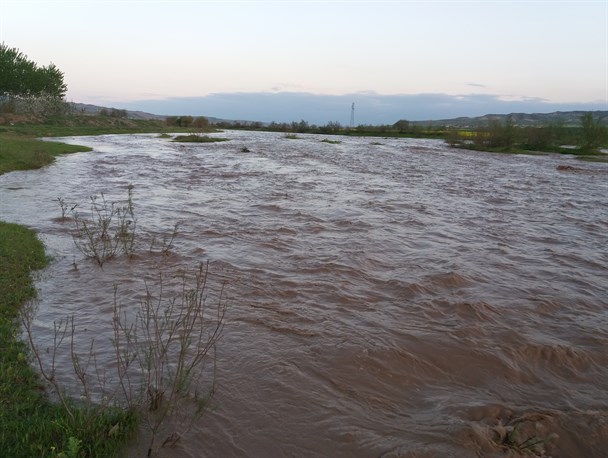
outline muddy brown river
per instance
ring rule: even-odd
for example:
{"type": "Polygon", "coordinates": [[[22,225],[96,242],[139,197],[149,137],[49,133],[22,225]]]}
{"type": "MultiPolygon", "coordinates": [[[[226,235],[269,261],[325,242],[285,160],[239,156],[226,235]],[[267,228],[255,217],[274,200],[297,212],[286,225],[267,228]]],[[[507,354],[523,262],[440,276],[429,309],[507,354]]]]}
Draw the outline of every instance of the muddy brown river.
{"type": "MultiPolygon", "coordinates": [[[[200,262],[210,261],[210,296],[224,281],[228,307],[223,335],[217,347],[217,391],[210,409],[173,449],[159,451],[161,457],[483,457],[506,456],[608,457],[608,163],[583,162],[564,155],[502,155],[451,149],[440,140],[341,138],[339,144],[326,143],[323,136],[303,135],[291,140],[282,134],[228,131],[217,135],[231,139],[224,143],[180,144],[152,135],[113,135],[61,139],[66,142],[92,146],[92,152],[63,156],[45,169],[0,175],[0,219],[36,228],[54,261],[36,277],[39,296],[35,337],[42,346],[50,340],[53,320],[73,313],[85,339],[95,335],[100,359],[113,351],[110,341],[114,284],[127,309],[144,295],[144,280],[164,271],[194,267],[200,262]],[[148,234],[164,234],[179,222],[179,232],[167,256],[140,247],[131,260],[122,256],[99,267],[74,247],[72,223],[62,220],[57,198],[86,210],[89,196],[104,193],[108,199],[123,199],[131,183],[138,227],[148,234]],[[505,439],[505,430],[518,433],[505,439]]],[[[73,378],[68,358],[59,358],[59,370],[73,378]]],[[[134,444],[129,455],[143,456],[146,449],[134,444]]]]}

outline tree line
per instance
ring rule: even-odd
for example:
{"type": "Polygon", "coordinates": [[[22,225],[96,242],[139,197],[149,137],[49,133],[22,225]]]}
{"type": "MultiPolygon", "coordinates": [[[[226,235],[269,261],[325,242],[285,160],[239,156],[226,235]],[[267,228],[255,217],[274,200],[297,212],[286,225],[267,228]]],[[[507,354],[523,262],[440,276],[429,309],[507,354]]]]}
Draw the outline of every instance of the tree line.
{"type": "Polygon", "coordinates": [[[64,75],[55,64],[51,63],[46,66],[40,66],[25,55],[16,48],[12,48],[1,42],[0,47],[0,111],[5,112],[23,111],[28,112],[46,112],[50,110],[65,109],[63,100],[67,91],[67,85],[64,80],[64,75]]]}
{"type": "Polygon", "coordinates": [[[482,150],[509,151],[516,150],[553,152],[596,153],[600,148],[608,145],[608,128],[600,117],[590,112],[581,114],[580,126],[566,126],[555,124],[537,127],[515,125],[509,116],[502,122],[495,120],[490,121],[487,125],[471,130],[450,129],[447,133],[446,140],[451,146],[482,150]]]}
{"type": "Polygon", "coordinates": [[[458,128],[442,125],[423,125],[405,120],[401,120],[389,125],[373,125],[343,126],[338,122],[331,122],[319,126],[302,120],[298,122],[273,122],[266,124],[259,122],[227,121],[217,122],[215,126],[222,128],[279,132],[368,136],[428,138],[445,139],[450,146],[481,150],[513,152],[523,151],[563,152],[587,154],[597,153],[600,148],[608,145],[608,128],[604,120],[597,114],[587,112],[581,115],[580,126],[564,126],[557,123],[543,126],[516,126],[508,115],[504,121],[492,120],[483,126],[467,129],[458,128]]]}

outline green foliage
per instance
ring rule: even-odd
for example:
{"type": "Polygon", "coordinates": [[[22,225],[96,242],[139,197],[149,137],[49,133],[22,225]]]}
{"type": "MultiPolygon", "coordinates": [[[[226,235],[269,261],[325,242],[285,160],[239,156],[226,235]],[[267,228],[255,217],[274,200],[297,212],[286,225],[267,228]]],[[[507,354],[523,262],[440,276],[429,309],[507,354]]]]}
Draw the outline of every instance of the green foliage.
{"type": "Polygon", "coordinates": [[[582,126],[581,133],[580,147],[584,150],[589,151],[595,150],[606,143],[608,139],[608,130],[605,125],[601,123],[599,119],[595,120],[593,118],[593,114],[589,112],[582,114],[581,121],[582,126]]]}
{"type": "Polygon", "coordinates": [[[452,146],[487,151],[517,153],[552,152],[558,153],[601,156],[599,149],[608,143],[608,129],[599,119],[594,120],[592,113],[584,113],[581,118],[581,127],[566,127],[562,125],[556,124],[539,127],[520,127],[513,124],[509,116],[503,123],[498,120],[491,120],[487,126],[473,130],[462,130],[452,129],[446,137],[446,141],[452,146]]]}
{"type": "Polygon", "coordinates": [[[0,46],[0,94],[10,94],[14,96],[35,96],[46,95],[59,98],[63,98],[67,90],[67,86],[63,80],[63,73],[52,63],[45,67],[40,67],[34,62],[30,60],[16,48],[10,48],[3,43],[0,46]]]}
{"type": "Polygon", "coordinates": [[[209,128],[210,125],[209,120],[205,117],[197,117],[192,121],[192,125],[194,128],[201,129],[205,129],[209,128]]]}
{"type": "Polygon", "coordinates": [[[168,126],[195,129],[202,132],[208,132],[213,131],[213,129],[207,117],[197,117],[195,118],[191,116],[170,116],[165,119],[165,125],[168,126]]]}
{"type": "Polygon", "coordinates": [[[215,124],[216,127],[233,129],[256,130],[291,133],[305,133],[339,135],[374,136],[393,137],[440,138],[444,138],[445,134],[445,127],[421,127],[407,121],[400,121],[394,125],[359,125],[353,128],[342,126],[338,121],[332,121],[324,125],[319,126],[302,121],[298,122],[284,123],[272,122],[265,126],[258,122],[224,121],[215,124]]]}

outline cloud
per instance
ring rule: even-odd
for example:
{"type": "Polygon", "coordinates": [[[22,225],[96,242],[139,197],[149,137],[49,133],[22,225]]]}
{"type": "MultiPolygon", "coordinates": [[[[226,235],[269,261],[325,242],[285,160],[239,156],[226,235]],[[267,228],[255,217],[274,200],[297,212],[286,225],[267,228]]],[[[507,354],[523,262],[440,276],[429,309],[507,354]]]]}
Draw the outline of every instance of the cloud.
{"type": "Polygon", "coordinates": [[[466,83],[464,83],[468,86],[480,88],[484,88],[487,86],[485,85],[480,83],[468,82],[466,83]]]}
{"type": "Polygon", "coordinates": [[[355,124],[392,124],[401,119],[416,121],[481,116],[487,114],[530,113],[547,113],[557,111],[584,110],[608,110],[606,102],[592,103],[553,103],[542,99],[529,97],[480,94],[406,94],[382,95],[371,92],[363,92],[341,95],[321,95],[302,92],[240,92],[236,93],[220,93],[203,96],[144,100],[113,104],[117,108],[146,111],[154,114],[206,116],[235,120],[290,122],[304,120],[312,124],[322,125],[334,120],[346,126],[350,123],[351,105],[355,102],[355,124]]]}

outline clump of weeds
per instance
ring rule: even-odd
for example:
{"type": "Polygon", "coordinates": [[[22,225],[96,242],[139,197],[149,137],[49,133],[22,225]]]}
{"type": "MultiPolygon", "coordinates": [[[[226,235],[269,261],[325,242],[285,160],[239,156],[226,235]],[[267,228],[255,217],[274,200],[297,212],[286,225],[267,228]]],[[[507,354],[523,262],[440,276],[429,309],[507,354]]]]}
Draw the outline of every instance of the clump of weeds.
{"type": "Polygon", "coordinates": [[[108,201],[103,193],[99,196],[90,196],[90,213],[88,219],[77,213],[73,214],[76,227],[76,234],[74,238],[75,247],[86,257],[94,259],[101,267],[108,260],[125,253],[128,257],[133,254],[135,247],[137,220],[135,216],[132,197],[134,185],[129,184],[127,202],[122,204],[108,201]]]}
{"type": "Polygon", "coordinates": [[[60,207],[61,211],[61,219],[66,219],[72,214],[73,214],[78,205],[78,204],[71,205],[66,203],[65,199],[61,197],[57,197],[55,200],[57,201],[60,207]]]}
{"type": "Polygon", "coordinates": [[[545,457],[547,453],[547,447],[558,438],[557,434],[553,433],[547,433],[542,426],[543,421],[548,419],[551,415],[540,413],[528,413],[512,419],[505,423],[501,421],[495,426],[491,428],[495,436],[493,440],[501,449],[514,451],[523,456],[538,457],[545,457]]]}
{"type": "MultiPolygon", "coordinates": [[[[160,235],[145,233],[139,229],[133,199],[134,186],[130,184],[127,188],[128,192],[126,202],[110,202],[102,192],[99,196],[90,196],[90,213],[85,216],[76,212],[72,213],[76,229],[73,238],[75,246],[86,258],[93,259],[99,266],[103,266],[107,261],[122,256],[132,257],[138,248],[144,244],[145,238],[150,237],[149,252],[152,253],[157,250],[161,253],[167,255],[172,248],[176,237],[178,233],[179,223],[175,223],[170,233],[160,235]]],[[[62,213],[68,207],[62,206],[62,213]]]]}

